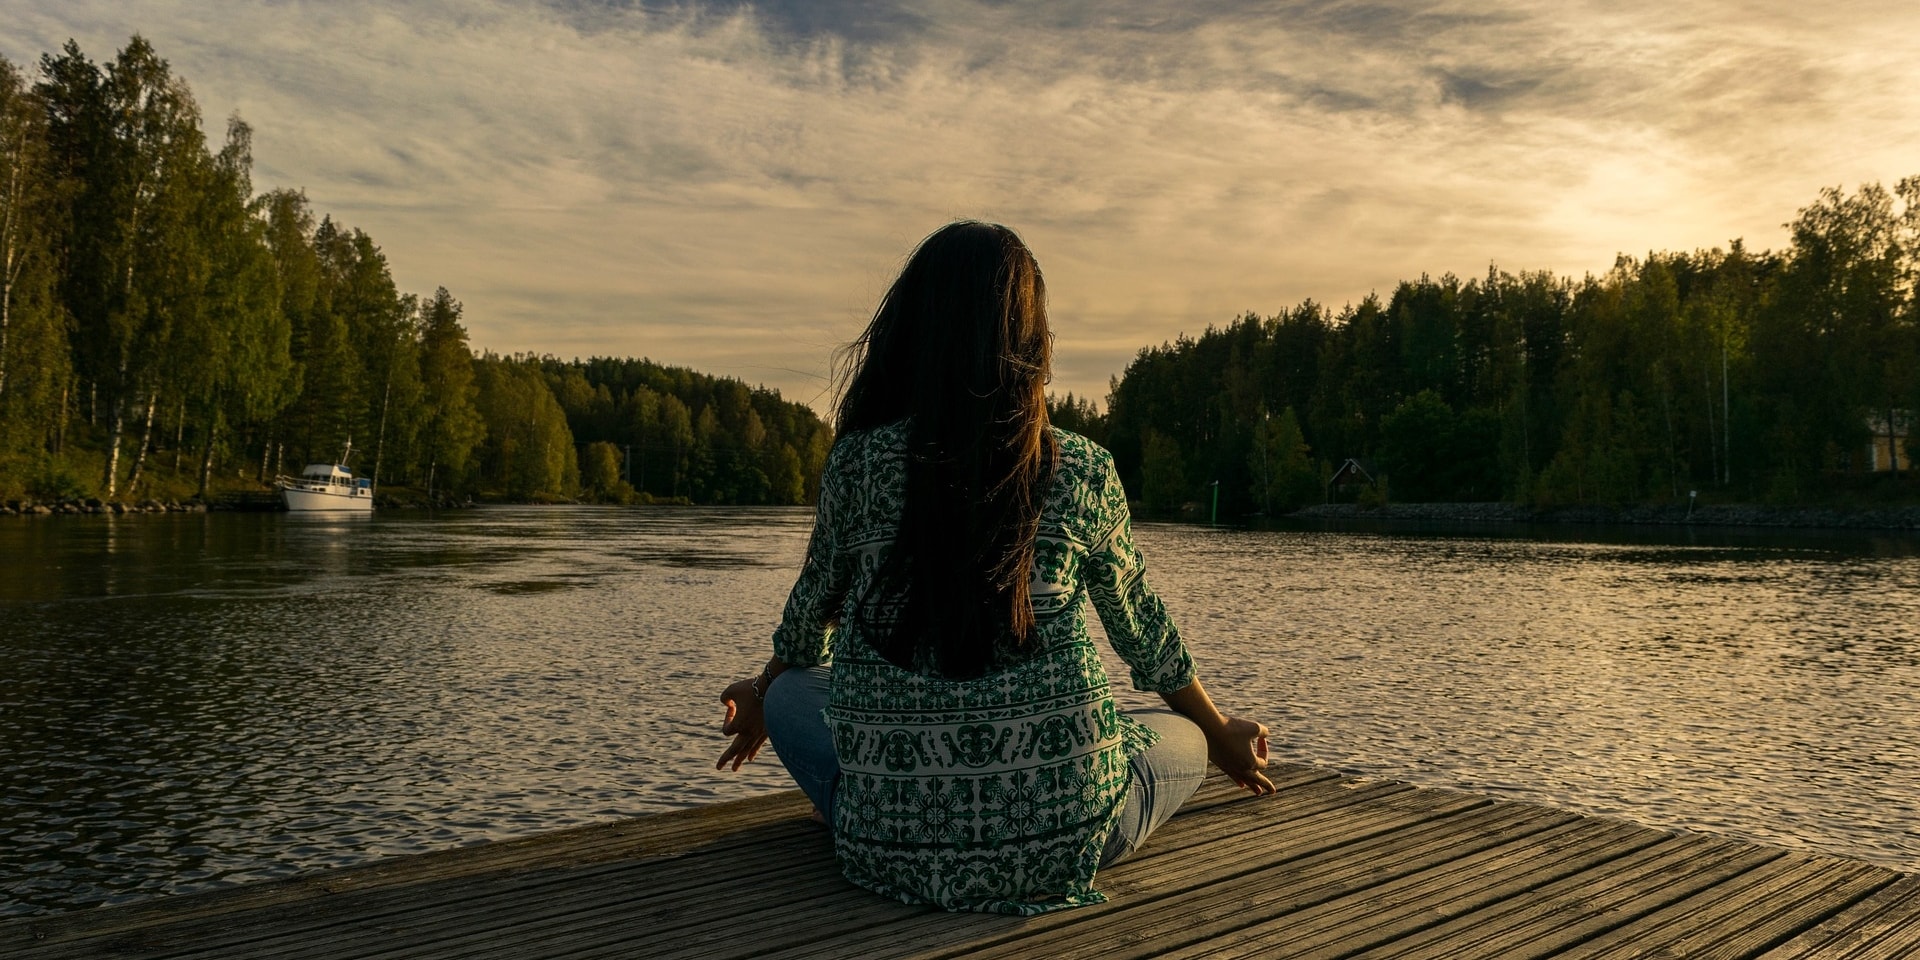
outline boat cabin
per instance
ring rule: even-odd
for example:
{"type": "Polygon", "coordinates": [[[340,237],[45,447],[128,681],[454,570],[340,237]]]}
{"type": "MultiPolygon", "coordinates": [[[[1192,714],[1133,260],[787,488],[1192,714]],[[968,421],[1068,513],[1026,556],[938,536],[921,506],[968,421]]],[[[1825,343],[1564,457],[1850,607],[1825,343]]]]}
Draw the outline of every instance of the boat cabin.
{"type": "Polygon", "coordinates": [[[337,492],[346,492],[358,489],[370,489],[371,481],[365,478],[356,478],[348,471],[336,464],[317,463],[308,465],[303,469],[300,479],[302,486],[332,488],[338,488],[337,492]]]}

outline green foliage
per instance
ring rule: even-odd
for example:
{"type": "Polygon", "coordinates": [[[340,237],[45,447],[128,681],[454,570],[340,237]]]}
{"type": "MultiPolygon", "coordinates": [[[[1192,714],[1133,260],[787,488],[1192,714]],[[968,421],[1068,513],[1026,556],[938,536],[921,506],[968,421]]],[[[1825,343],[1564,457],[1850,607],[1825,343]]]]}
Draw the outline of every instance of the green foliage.
{"type": "Polygon", "coordinates": [[[54,295],[54,183],[51,176],[46,114],[17,68],[0,57],[0,462],[23,463],[33,460],[57,421],[65,384],[71,375],[64,316],[54,295]]]}
{"type": "Polygon", "coordinates": [[[562,410],[540,369],[538,361],[531,358],[501,359],[488,353],[473,364],[481,417],[486,429],[479,472],[481,486],[514,500],[548,502],[572,499],[579,491],[579,468],[572,435],[562,410]]]}
{"type": "Polygon", "coordinates": [[[421,311],[418,360],[423,402],[416,414],[422,450],[419,459],[426,461],[429,496],[433,495],[436,481],[448,486],[459,486],[459,478],[466,476],[470,456],[485,434],[486,426],[477,405],[478,392],[472,356],[468,348],[465,329],[460,325],[461,306],[441,287],[421,311]],[[448,480],[438,480],[443,473],[448,480]]]}
{"type": "Polygon", "coordinates": [[[1147,511],[1161,513],[1170,512],[1179,508],[1192,497],[1193,493],[1189,488],[1181,452],[1175,442],[1165,434],[1149,429],[1142,445],[1143,500],[1147,511]]]}
{"type": "Polygon", "coordinates": [[[8,496],[23,495],[32,499],[47,501],[81,499],[95,496],[96,488],[88,478],[93,471],[79,469],[66,458],[42,455],[33,462],[17,464],[27,481],[18,489],[0,490],[8,496]]]}
{"type": "Polygon", "coordinates": [[[597,441],[587,445],[581,452],[580,478],[584,496],[605,503],[631,503],[636,497],[636,491],[623,477],[623,458],[621,450],[613,444],[603,441],[597,441]]]}
{"type": "Polygon", "coordinates": [[[1438,393],[1429,388],[1404,401],[1382,420],[1378,463],[1400,499],[1407,502],[1429,502],[1439,500],[1497,500],[1500,491],[1499,458],[1501,420],[1495,412],[1480,407],[1457,415],[1438,393]]]}
{"type": "Polygon", "coordinates": [[[1691,489],[1723,499],[1830,500],[1846,485],[1839,478],[1866,468],[1869,422],[1890,423],[1920,403],[1920,176],[1889,192],[1874,184],[1850,194],[1828,189],[1790,224],[1794,244],[1783,254],[1752,253],[1736,240],[1727,249],[1619,258],[1610,271],[1575,282],[1541,273],[1429,278],[1400,283],[1384,303],[1373,296],[1332,316],[1311,301],[1271,317],[1243,316],[1224,327],[1141,351],[1113,386],[1102,426],[1124,480],[1147,501],[1167,498],[1147,491],[1168,477],[1222,479],[1222,515],[1262,512],[1272,496],[1267,410],[1294,407],[1305,444],[1328,460],[1358,459],[1391,475],[1393,497],[1404,500],[1501,500],[1564,504],[1683,501],[1691,489]]]}
{"type": "Polygon", "coordinates": [[[1363,487],[1356,496],[1355,504],[1363,508],[1375,508],[1383,506],[1388,502],[1388,487],[1385,481],[1363,487]]]}
{"type": "Polygon", "coordinates": [[[1252,483],[1251,500],[1264,513],[1284,512],[1321,501],[1323,497],[1322,471],[1309,459],[1310,450],[1292,407],[1286,407],[1278,417],[1267,417],[1255,426],[1249,466],[1252,483]]]}
{"type": "Polygon", "coordinates": [[[135,35],[104,70],[90,62],[70,40],[59,57],[44,57],[36,94],[47,107],[54,218],[65,230],[58,294],[72,318],[75,374],[89,381],[108,428],[101,493],[111,498],[119,492],[123,441],[133,420],[144,410],[147,433],[137,447],[144,456],[159,396],[169,388],[175,361],[190,338],[208,275],[205,228],[195,217],[206,187],[205,168],[211,163],[193,96],[143,38],[135,35]]]}
{"type": "Polygon", "coordinates": [[[584,446],[605,442],[620,450],[628,482],[644,500],[689,497],[693,502],[721,504],[797,504],[811,501],[832,440],[831,430],[809,407],[783,400],[776,391],[644,360],[605,358],[563,361],[548,357],[536,360],[565,416],[575,440],[584,446]]]}
{"type": "Polygon", "coordinates": [[[1406,501],[1421,502],[1437,499],[1437,494],[1448,489],[1445,480],[1455,441],[1453,411],[1435,391],[1427,389],[1404,401],[1385,417],[1381,425],[1380,465],[1384,476],[1393,484],[1396,494],[1406,501]]]}
{"type": "Polygon", "coordinates": [[[807,498],[805,470],[799,455],[790,443],[781,443],[774,452],[770,477],[771,487],[769,491],[769,499],[774,503],[796,504],[805,503],[807,498]]]}

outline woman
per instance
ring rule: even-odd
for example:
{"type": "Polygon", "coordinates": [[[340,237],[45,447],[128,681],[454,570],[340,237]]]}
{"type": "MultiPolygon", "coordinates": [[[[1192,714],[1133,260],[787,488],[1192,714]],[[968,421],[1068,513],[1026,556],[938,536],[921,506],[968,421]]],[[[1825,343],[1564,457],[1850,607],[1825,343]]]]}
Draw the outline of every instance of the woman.
{"type": "Polygon", "coordinates": [[[1125,494],[1107,452],[1085,438],[1048,427],[1045,404],[1051,352],[1042,275],[1015,233],[999,225],[958,221],[921,242],[844,360],[846,376],[807,557],[774,636],[774,654],[759,675],[726,688],[728,746],[717,766],[738,769],[768,739],[832,830],[841,867],[850,881],[901,900],[958,909],[1028,914],[1104,900],[1091,886],[1096,870],[1129,854],[1197,788],[1209,760],[1256,795],[1274,790],[1265,773],[1266,729],[1216,710],[1162,604],[1145,583],[1143,562],[1131,539],[1125,494]],[[1090,599],[1138,688],[1159,692],[1174,712],[1119,713],[1083,616],[1090,599]]]}

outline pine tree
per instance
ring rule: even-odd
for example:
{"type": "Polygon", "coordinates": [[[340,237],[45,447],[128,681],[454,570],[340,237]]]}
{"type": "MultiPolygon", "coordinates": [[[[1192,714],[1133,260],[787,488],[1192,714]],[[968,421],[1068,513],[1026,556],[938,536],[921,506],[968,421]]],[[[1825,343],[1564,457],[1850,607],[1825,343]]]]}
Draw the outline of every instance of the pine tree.
{"type": "Polygon", "coordinates": [[[469,457],[484,435],[485,425],[477,411],[473,356],[467,345],[467,334],[460,322],[462,307],[442,286],[421,309],[420,374],[425,399],[421,431],[426,467],[426,485],[430,499],[441,485],[454,488],[467,470],[469,457]]]}

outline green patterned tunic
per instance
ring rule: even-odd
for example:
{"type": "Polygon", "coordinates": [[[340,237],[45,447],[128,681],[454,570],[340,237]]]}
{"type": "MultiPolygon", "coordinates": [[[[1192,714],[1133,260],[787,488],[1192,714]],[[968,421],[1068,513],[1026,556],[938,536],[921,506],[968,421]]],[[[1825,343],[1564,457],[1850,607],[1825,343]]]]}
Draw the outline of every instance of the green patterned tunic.
{"type": "Polygon", "coordinates": [[[1144,561],[1133,543],[1125,495],[1107,451],[1083,437],[1057,429],[1060,464],[1043,506],[1031,584],[1038,648],[1033,657],[978,679],[954,681],[912,673],[885,661],[862,636],[855,603],[890,551],[901,513],[905,484],[905,426],[898,424],[841,437],[828,457],[808,556],[774,637],[775,654],[790,666],[833,664],[827,715],[842,773],[835,800],[834,833],[839,862],[850,881],[899,900],[953,909],[1028,914],[1103,901],[1091,881],[1129,785],[1129,759],[1155,742],[1152,731],[1119,713],[1084,619],[1089,598],[1138,689],[1170,693],[1193,681],[1194,666],[1169,617],[1144,580],[1144,561]]]}

